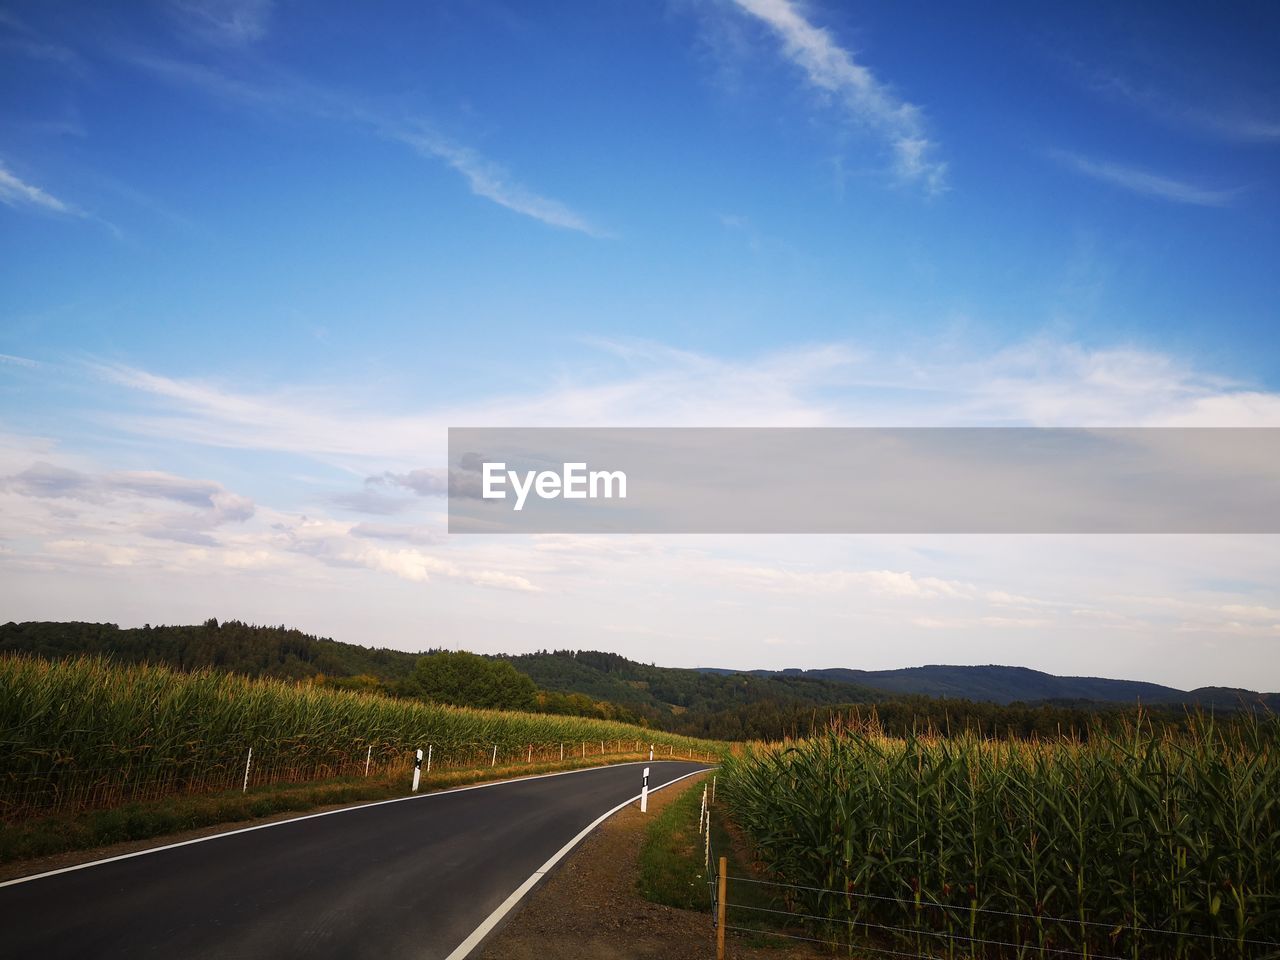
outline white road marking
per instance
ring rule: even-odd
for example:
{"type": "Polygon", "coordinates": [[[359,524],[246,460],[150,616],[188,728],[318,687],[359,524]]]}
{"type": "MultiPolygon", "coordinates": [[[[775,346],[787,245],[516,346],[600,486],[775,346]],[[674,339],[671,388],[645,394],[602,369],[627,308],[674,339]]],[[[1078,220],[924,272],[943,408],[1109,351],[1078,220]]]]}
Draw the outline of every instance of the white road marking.
{"type": "MultiPolygon", "coordinates": [[[[641,798],[637,794],[603,814],[567,843],[526,880],[501,904],[457,947],[444,960],[464,960],[545,875],[582,840],[609,817],[641,798]]],[[[694,770],[656,788],[650,792],[655,792],[696,774],[706,772],[710,767],[694,770]]]]}
{"type": "Polygon", "coordinates": [[[235,835],[332,815],[388,804],[414,800],[425,800],[449,794],[485,788],[522,781],[589,772],[617,767],[640,764],[645,761],[630,761],[621,763],[581,769],[518,777],[421,794],[355,805],[338,809],[220,832],[206,836],[149,848],[0,882],[0,888],[33,881],[88,868],[235,835]]]}

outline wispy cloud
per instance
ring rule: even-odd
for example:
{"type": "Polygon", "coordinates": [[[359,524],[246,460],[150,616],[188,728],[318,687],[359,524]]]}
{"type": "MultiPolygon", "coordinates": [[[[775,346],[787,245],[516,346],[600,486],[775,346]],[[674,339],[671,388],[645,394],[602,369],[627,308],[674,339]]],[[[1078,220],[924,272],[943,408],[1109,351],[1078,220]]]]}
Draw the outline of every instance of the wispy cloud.
{"type": "Polygon", "coordinates": [[[107,401],[97,415],[110,429],[177,442],[237,449],[273,450],[310,456],[376,479],[384,494],[402,488],[433,497],[444,491],[444,474],[427,468],[444,464],[447,428],[462,423],[474,426],[731,426],[1280,426],[1280,395],[1221,378],[1160,353],[1132,348],[1096,349],[1040,338],[990,354],[965,359],[944,348],[900,356],[862,353],[845,344],[826,344],[738,359],[724,359],[643,342],[603,342],[597,363],[583,362],[579,376],[537,392],[494,396],[471,403],[392,414],[381,411],[378,398],[356,388],[343,395],[332,387],[253,393],[225,383],[175,378],[121,365],[94,365],[94,373],[134,395],[127,412],[113,413],[107,401]]]}
{"type": "Polygon", "coordinates": [[[258,42],[266,36],[273,7],[273,0],[170,0],[170,8],[186,30],[199,38],[215,44],[231,46],[245,46],[258,42]]]}
{"type": "Polygon", "coordinates": [[[1093,159],[1065,151],[1051,151],[1050,155],[1059,162],[1076,172],[1094,179],[1138,194],[1181,204],[1216,207],[1228,206],[1241,193],[1241,189],[1219,189],[1209,188],[1142,169],[1093,159]]]}
{"type": "Polygon", "coordinates": [[[84,212],[60,199],[37,186],[27,183],[14,174],[0,160],[0,202],[14,208],[36,209],[54,213],[84,218],[84,212]]]}
{"type": "Polygon", "coordinates": [[[412,147],[422,155],[442,161],[464,177],[473,193],[515,212],[532,218],[550,226],[577,231],[596,237],[608,236],[561,202],[537,194],[515,181],[505,169],[470,149],[433,135],[404,128],[391,129],[390,136],[412,147]]]}
{"type": "Polygon", "coordinates": [[[898,96],[836,41],[827,29],[814,25],[793,0],[733,0],[737,7],[764,23],[782,42],[784,56],[803,71],[812,85],[836,98],[852,118],[878,133],[892,150],[894,170],[902,179],[923,184],[930,193],[937,193],[945,189],[947,164],[934,158],[936,147],[927,134],[920,108],[898,96]]]}
{"type": "Polygon", "coordinates": [[[1199,135],[1237,142],[1266,143],[1280,141],[1280,116],[1257,112],[1242,104],[1223,103],[1213,107],[1184,102],[1150,85],[1143,85],[1116,71],[1094,68],[1072,60],[1075,72],[1084,87],[1103,98],[1141,112],[1163,125],[1199,135]]]}
{"type": "Polygon", "coordinates": [[[474,150],[437,133],[432,126],[417,119],[390,115],[355,98],[277,71],[264,79],[247,79],[231,75],[202,64],[145,55],[130,56],[130,63],[172,82],[191,87],[220,100],[255,109],[304,115],[320,120],[345,124],[387,141],[407,146],[425,158],[442,163],[463,177],[473,194],[552,227],[576,231],[596,238],[610,236],[567,205],[528,188],[500,164],[474,150]]]}

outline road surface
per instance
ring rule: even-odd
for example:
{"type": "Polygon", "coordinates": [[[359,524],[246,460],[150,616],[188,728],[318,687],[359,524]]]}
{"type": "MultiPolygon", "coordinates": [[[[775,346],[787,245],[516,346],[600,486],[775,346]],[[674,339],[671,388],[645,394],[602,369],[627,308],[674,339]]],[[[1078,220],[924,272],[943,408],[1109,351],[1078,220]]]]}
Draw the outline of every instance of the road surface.
{"type": "MultiPolygon", "coordinates": [[[[221,960],[267,960],[343,958],[448,958],[502,903],[572,839],[609,810],[639,793],[642,765],[628,764],[414,797],[280,823],[0,886],[0,957],[27,960],[111,958],[217,958],[221,960]]],[[[695,762],[651,762],[651,789],[706,767],[695,762]]]]}

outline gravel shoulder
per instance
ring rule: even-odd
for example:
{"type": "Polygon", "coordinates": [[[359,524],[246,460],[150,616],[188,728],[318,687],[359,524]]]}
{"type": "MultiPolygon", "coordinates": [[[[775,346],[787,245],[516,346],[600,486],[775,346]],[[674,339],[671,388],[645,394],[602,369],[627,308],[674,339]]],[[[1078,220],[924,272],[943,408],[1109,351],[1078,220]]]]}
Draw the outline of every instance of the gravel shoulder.
{"type": "MultiPolygon", "coordinates": [[[[651,903],[641,898],[636,889],[638,855],[651,816],[672,802],[683,790],[705,778],[705,773],[650,796],[648,815],[641,815],[636,804],[624,809],[597,828],[524,900],[511,919],[473,955],[479,960],[708,960],[715,956],[715,939],[710,912],[688,911],[651,903]]],[[[802,944],[773,947],[749,946],[729,938],[726,955],[733,960],[813,960],[820,955],[802,944]]]]}

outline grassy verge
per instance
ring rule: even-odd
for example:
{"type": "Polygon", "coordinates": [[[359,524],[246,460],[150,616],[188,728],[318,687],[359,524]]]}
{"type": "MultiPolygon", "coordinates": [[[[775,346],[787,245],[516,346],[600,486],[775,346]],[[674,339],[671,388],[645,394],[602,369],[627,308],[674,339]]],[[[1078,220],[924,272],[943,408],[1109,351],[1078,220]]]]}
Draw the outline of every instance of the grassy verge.
{"type": "MultiPolygon", "coordinates": [[[[686,789],[649,824],[639,857],[637,886],[641,897],[656,903],[709,914],[712,900],[709,883],[716,870],[714,862],[710,873],[704,869],[705,842],[697,827],[704,783],[698,783],[686,789]]],[[[753,946],[774,947],[787,945],[787,941],[763,934],[769,932],[796,932],[796,926],[778,914],[766,911],[785,909],[785,904],[777,895],[780,891],[769,886],[730,879],[727,898],[729,925],[758,928],[761,934],[732,934],[737,941],[753,946]]],[[[714,807],[711,819],[711,844],[714,858],[727,857],[727,877],[757,879],[742,842],[732,832],[721,807],[714,807]]]]}
{"type": "MultiPolygon", "coordinates": [[[[408,795],[408,775],[392,781],[383,779],[345,778],[306,784],[279,784],[209,795],[178,797],[145,803],[133,803],[114,808],[38,818],[0,826],[0,864],[89,849],[120,842],[146,840],[194,829],[240,822],[291,812],[303,812],[324,806],[394,798],[408,795]]],[[[577,758],[567,761],[434,771],[423,780],[422,790],[431,791],[500,779],[631,762],[641,759],[640,755],[616,755],[603,758],[577,758]]]]}
{"type": "Polygon", "coordinates": [[[640,894],[646,899],[656,903],[687,909],[707,911],[711,902],[704,864],[704,842],[698,831],[698,818],[704,784],[699,782],[683,790],[677,798],[657,815],[649,825],[639,856],[637,881],[640,894]]]}

